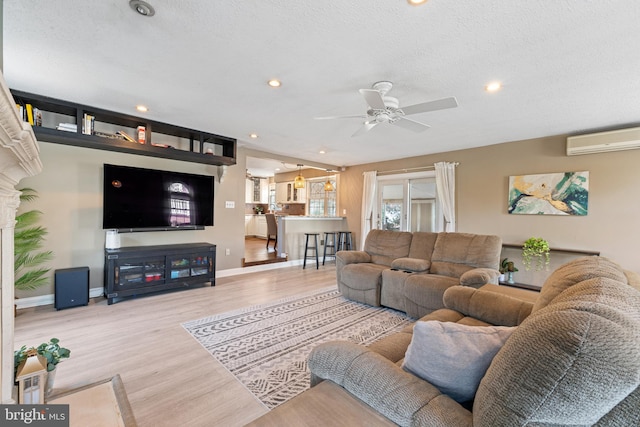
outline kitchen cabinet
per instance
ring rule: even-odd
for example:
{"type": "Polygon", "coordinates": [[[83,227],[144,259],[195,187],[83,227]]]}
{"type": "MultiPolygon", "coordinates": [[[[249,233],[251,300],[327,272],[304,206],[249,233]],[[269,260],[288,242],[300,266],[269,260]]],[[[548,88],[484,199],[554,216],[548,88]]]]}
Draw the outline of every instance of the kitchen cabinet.
{"type": "Polygon", "coordinates": [[[267,236],[267,226],[266,219],[265,215],[255,215],[254,218],[255,226],[254,231],[254,235],[257,237],[266,238],[267,236]]]}
{"type": "Polygon", "coordinates": [[[245,235],[263,238],[267,238],[267,226],[266,219],[265,215],[261,215],[245,215],[245,235]]]}
{"type": "Polygon", "coordinates": [[[276,183],[276,203],[306,203],[306,187],[301,189],[294,189],[294,182],[285,182],[281,183],[276,183]]]}
{"type": "Polygon", "coordinates": [[[268,203],[269,185],[267,179],[263,178],[249,178],[245,180],[245,203],[268,203]]]}

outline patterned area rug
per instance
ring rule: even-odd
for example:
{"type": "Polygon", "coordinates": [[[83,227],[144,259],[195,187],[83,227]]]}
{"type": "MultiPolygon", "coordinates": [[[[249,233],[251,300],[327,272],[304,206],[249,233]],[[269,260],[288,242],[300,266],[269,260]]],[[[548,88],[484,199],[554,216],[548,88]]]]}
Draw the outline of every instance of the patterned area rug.
{"type": "Polygon", "coordinates": [[[401,312],[381,307],[374,307],[347,300],[334,287],[288,298],[276,302],[246,308],[184,323],[183,327],[270,410],[309,388],[310,374],[307,368],[307,356],[314,347],[320,343],[333,340],[348,340],[365,346],[410,324],[413,320],[401,312]]]}

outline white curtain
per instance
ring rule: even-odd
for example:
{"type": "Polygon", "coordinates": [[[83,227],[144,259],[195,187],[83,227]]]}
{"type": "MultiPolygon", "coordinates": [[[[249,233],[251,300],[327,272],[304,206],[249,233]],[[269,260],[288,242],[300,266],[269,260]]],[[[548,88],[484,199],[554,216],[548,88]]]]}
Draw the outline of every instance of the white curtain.
{"type": "Polygon", "coordinates": [[[436,175],[436,187],[439,201],[440,201],[445,219],[445,232],[456,232],[455,201],[455,168],[457,163],[442,162],[434,163],[436,175]]]}
{"type": "Polygon", "coordinates": [[[364,250],[364,243],[367,235],[373,227],[373,209],[376,196],[377,172],[375,171],[363,172],[364,178],[362,204],[361,232],[360,241],[360,250],[364,250]]]}

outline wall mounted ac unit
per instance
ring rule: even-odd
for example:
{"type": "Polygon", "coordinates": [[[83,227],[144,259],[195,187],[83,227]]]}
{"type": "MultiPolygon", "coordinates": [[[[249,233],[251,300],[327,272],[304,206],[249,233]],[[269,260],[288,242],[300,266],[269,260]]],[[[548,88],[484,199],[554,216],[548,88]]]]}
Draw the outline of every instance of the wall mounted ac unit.
{"type": "Polygon", "coordinates": [[[617,151],[640,148],[640,127],[632,128],[603,132],[567,137],[566,153],[568,156],[617,151]]]}

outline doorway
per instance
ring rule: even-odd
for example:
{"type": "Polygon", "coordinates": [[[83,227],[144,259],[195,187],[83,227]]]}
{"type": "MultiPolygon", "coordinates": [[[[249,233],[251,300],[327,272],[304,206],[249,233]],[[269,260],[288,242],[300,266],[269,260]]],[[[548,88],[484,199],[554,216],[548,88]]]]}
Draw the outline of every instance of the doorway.
{"type": "Polygon", "coordinates": [[[435,173],[424,172],[426,173],[401,176],[379,177],[376,208],[374,210],[374,216],[377,220],[376,228],[385,230],[419,232],[438,232],[444,229],[444,218],[437,199],[435,179],[435,173]]]}

